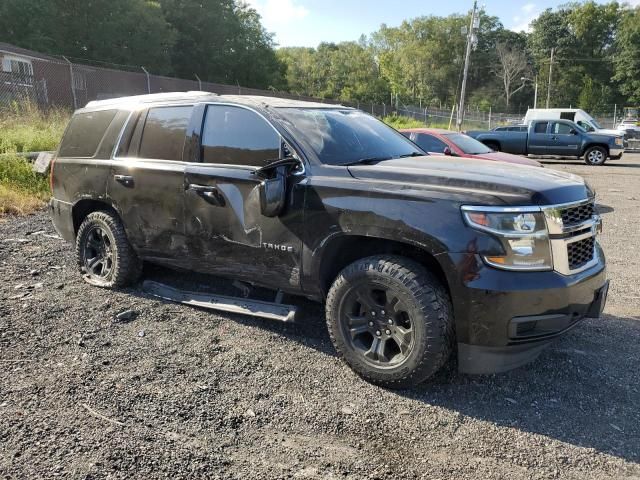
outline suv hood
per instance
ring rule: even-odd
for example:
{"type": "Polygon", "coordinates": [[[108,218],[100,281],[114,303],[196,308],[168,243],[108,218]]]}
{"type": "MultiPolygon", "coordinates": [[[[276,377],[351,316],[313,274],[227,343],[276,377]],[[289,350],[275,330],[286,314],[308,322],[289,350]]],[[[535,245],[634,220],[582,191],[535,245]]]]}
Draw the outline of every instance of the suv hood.
{"type": "Polygon", "coordinates": [[[484,160],[456,158],[429,155],[429,156],[387,160],[371,165],[359,165],[347,167],[354,178],[393,183],[396,190],[398,184],[417,190],[447,192],[472,201],[478,198],[494,197],[496,205],[517,205],[521,206],[562,204],[586,199],[592,197],[594,193],[581,177],[571,174],[550,169],[484,160]]]}
{"type": "Polygon", "coordinates": [[[609,136],[614,136],[618,137],[623,135],[622,134],[619,130],[609,129],[599,129],[592,133],[594,134],[608,137],[609,136]]]}

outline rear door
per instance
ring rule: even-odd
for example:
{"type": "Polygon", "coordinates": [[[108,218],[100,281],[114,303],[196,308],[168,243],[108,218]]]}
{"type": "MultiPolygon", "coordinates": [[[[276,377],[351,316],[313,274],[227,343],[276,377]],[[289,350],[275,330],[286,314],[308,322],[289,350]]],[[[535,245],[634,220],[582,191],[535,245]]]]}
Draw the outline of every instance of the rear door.
{"type": "Polygon", "coordinates": [[[540,155],[548,154],[548,146],[552,144],[553,142],[551,138],[552,136],[549,131],[549,127],[550,122],[546,121],[534,121],[529,131],[527,145],[529,154],[540,155]]]}
{"type": "Polygon", "coordinates": [[[173,264],[178,262],[185,254],[184,228],[184,180],[185,164],[183,160],[187,128],[194,108],[190,105],[170,105],[154,107],[133,113],[115,157],[108,186],[108,194],[122,219],[130,242],[145,257],[173,264]]]}
{"type": "Polygon", "coordinates": [[[556,121],[551,123],[551,135],[552,143],[549,147],[549,151],[554,155],[569,156],[579,156],[580,152],[580,137],[577,133],[572,124],[566,122],[556,121]]]}
{"type": "Polygon", "coordinates": [[[214,273],[223,274],[267,285],[275,289],[294,290],[299,289],[302,236],[305,176],[302,172],[288,176],[287,200],[285,210],[280,216],[271,218],[262,215],[260,205],[260,177],[254,173],[257,169],[281,157],[283,145],[282,138],[273,126],[258,112],[238,105],[209,104],[202,106],[203,127],[196,135],[195,163],[188,164],[185,174],[185,222],[190,261],[214,273]]]}

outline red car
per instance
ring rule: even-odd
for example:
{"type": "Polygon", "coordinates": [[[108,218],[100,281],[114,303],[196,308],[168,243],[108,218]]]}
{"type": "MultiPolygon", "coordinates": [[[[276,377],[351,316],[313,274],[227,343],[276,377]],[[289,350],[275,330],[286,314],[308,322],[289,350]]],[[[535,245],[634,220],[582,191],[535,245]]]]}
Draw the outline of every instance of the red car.
{"type": "Polygon", "coordinates": [[[513,163],[525,165],[542,167],[542,164],[535,160],[524,157],[502,152],[493,151],[482,143],[464,134],[458,132],[442,129],[416,128],[414,129],[405,129],[399,130],[402,134],[409,138],[423,150],[428,153],[441,154],[455,156],[513,163]]]}

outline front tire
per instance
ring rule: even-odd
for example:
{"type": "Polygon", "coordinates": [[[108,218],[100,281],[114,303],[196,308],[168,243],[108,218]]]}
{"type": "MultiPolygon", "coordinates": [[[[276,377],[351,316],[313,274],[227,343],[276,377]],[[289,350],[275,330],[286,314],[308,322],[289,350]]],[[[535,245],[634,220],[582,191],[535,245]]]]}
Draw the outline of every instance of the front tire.
{"type": "Polygon", "coordinates": [[[603,147],[596,146],[588,148],[585,152],[584,160],[587,165],[596,166],[600,166],[604,164],[607,158],[607,151],[603,147]]]}
{"type": "Polygon", "coordinates": [[[419,384],[433,375],[446,363],[452,350],[453,334],[453,319],[452,310],[447,292],[437,279],[417,263],[399,256],[373,256],[356,261],[340,272],[329,292],[326,305],[326,317],[330,337],[338,353],[356,373],[369,382],[389,388],[406,388],[419,384]]]}
{"type": "Polygon", "coordinates": [[[86,282],[96,286],[108,288],[128,286],[136,282],[140,276],[142,268],[142,264],[128,241],[121,221],[114,213],[107,211],[97,211],[89,214],[81,224],[76,237],[76,255],[78,267],[83,278],[86,282]]]}

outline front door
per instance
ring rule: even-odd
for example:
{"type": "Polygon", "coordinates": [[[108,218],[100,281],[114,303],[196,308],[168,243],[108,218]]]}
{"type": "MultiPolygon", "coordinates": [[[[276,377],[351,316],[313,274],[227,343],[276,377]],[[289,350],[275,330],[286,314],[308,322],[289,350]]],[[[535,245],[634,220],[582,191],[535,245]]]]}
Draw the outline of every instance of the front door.
{"type": "Polygon", "coordinates": [[[185,223],[190,260],[211,273],[224,274],[272,287],[293,291],[299,289],[304,197],[304,176],[292,174],[288,178],[286,206],[282,214],[272,218],[262,215],[260,204],[260,177],[254,173],[258,168],[278,159],[281,155],[282,138],[270,123],[255,111],[235,105],[209,104],[203,111],[203,124],[198,158],[201,162],[188,164],[185,174],[185,223]]]}
{"type": "Polygon", "coordinates": [[[122,218],[129,241],[146,258],[173,264],[185,254],[184,219],[184,172],[183,153],[185,146],[186,132],[193,110],[193,106],[159,106],[135,114],[127,127],[113,165],[108,187],[108,194],[122,218]]]}
{"type": "Polygon", "coordinates": [[[551,129],[551,137],[552,143],[551,147],[553,150],[555,155],[568,156],[579,156],[580,152],[580,138],[572,124],[564,122],[553,122],[551,129]]]}

